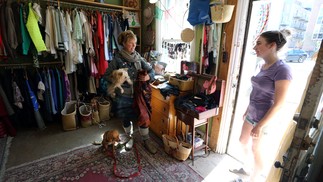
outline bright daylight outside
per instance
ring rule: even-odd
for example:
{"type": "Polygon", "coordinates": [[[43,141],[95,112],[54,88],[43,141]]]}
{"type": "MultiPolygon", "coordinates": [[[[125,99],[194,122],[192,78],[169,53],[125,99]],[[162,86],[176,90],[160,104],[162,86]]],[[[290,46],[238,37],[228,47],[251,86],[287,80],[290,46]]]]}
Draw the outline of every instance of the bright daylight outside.
{"type": "Polygon", "coordinates": [[[277,154],[279,144],[283,139],[282,137],[295,113],[300,112],[301,107],[299,107],[303,95],[306,90],[306,85],[316,60],[315,56],[317,53],[323,37],[323,0],[283,0],[279,1],[275,0],[265,0],[261,1],[253,1],[250,23],[247,32],[248,40],[247,38],[245,53],[241,64],[242,69],[237,100],[229,142],[228,149],[228,154],[242,162],[241,152],[239,141],[240,132],[242,125],[242,118],[249,101],[249,95],[251,91],[251,83],[250,78],[256,73],[263,61],[255,55],[253,48],[255,41],[261,32],[269,30],[276,30],[289,29],[292,33],[283,49],[279,52],[279,57],[291,67],[293,74],[293,80],[288,94],[287,103],[284,108],[276,118],[272,127],[268,127],[269,133],[263,138],[264,148],[264,156],[266,156],[266,171],[268,172],[272,166],[277,154]]]}

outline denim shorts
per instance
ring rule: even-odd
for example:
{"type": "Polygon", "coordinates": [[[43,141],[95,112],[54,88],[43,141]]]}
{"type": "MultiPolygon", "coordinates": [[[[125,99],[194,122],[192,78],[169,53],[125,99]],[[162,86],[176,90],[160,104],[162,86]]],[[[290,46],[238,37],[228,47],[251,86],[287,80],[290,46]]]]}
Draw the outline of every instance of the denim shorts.
{"type": "MultiPolygon", "coordinates": [[[[250,119],[247,115],[245,120],[249,123],[255,127],[258,123],[259,122],[256,122],[251,119],[250,119]]],[[[262,133],[265,135],[269,134],[268,133],[268,128],[266,125],[264,128],[263,126],[262,133]]]]}
{"type": "Polygon", "coordinates": [[[246,119],[245,120],[249,123],[254,126],[256,126],[258,123],[254,121],[247,116],[246,115],[246,119]]]}

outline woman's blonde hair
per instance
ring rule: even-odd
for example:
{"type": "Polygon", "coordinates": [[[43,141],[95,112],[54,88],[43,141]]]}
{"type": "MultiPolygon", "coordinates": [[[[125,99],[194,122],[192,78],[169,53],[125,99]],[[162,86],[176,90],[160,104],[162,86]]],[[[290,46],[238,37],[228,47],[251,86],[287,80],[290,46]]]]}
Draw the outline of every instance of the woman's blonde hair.
{"type": "Polygon", "coordinates": [[[137,42],[137,38],[136,35],[130,30],[126,30],[128,31],[125,31],[119,34],[118,39],[118,44],[122,45],[128,41],[130,39],[135,39],[137,42]]]}

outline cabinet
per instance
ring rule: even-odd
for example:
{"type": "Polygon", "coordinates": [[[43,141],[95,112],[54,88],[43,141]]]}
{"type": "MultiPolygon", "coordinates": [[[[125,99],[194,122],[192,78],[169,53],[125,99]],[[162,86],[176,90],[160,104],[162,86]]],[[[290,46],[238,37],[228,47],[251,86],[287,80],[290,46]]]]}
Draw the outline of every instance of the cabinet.
{"type": "MultiPolygon", "coordinates": [[[[151,84],[152,90],[152,95],[151,99],[152,113],[150,126],[150,130],[155,133],[158,137],[162,138],[163,133],[164,134],[175,135],[176,133],[176,111],[174,106],[174,102],[177,97],[178,96],[173,95],[169,95],[171,96],[165,98],[160,92],[160,91],[156,86],[152,85],[151,84]]],[[[184,95],[188,92],[180,92],[180,95],[184,95]]]]}

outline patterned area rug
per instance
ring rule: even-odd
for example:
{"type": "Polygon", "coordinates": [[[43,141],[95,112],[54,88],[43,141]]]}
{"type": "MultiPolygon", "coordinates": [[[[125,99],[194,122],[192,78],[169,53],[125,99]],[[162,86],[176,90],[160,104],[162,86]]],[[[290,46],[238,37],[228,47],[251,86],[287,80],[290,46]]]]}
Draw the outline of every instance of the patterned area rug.
{"type": "Polygon", "coordinates": [[[105,153],[100,146],[90,145],[52,156],[47,157],[36,161],[7,169],[5,173],[4,181],[28,181],[32,182],[39,181],[94,181],[98,182],[103,181],[184,181],[190,181],[195,182],[204,180],[201,176],[192,169],[184,162],[180,162],[170,157],[164,152],[163,147],[159,142],[155,142],[155,146],[158,147],[158,152],[154,155],[148,153],[138,138],[138,134],[135,135],[136,147],[137,150],[133,149],[129,151],[125,151],[120,148],[117,150],[116,159],[116,169],[117,173],[127,177],[139,171],[139,167],[136,154],[139,154],[140,164],[142,170],[138,176],[129,178],[122,178],[118,177],[114,174],[113,165],[114,161],[112,157],[105,153]]]}

